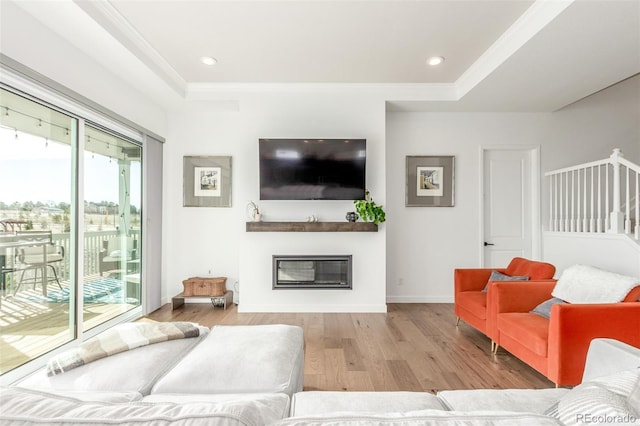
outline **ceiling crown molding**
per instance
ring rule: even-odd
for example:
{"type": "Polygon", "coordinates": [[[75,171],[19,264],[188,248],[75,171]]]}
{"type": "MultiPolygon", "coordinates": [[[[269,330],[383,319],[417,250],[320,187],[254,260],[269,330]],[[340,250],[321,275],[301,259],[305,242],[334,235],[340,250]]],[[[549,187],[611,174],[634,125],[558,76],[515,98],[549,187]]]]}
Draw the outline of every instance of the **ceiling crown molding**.
{"type": "Polygon", "coordinates": [[[257,93],[329,93],[354,94],[369,94],[374,96],[378,95],[388,97],[392,94],[399,100],[410,100],[427,98],[431,100],[448,101],[457,101],[456,86],[452,83],[188,83],[185,94],[186,100],[198,100],[211,99],[211,96],[244,93],[248,94],[257,93]]]}
{"type": "Polygon", "coordinates": [[[95,0],[91,1],[73,0],[74,3],[106,30],[136,56],[157,75],[179,94],[184,97],[186,89],[187,83],[179,74],[147,41],[117,10],[108,0],[95,0]]]}
{"type": "Polygon", "coordinates": [[[575,1],[573,0],[537,0],[524,13],[455,81],[458,100],[463,97],[485,78],[493,72],[512,55],[575,1]]]}

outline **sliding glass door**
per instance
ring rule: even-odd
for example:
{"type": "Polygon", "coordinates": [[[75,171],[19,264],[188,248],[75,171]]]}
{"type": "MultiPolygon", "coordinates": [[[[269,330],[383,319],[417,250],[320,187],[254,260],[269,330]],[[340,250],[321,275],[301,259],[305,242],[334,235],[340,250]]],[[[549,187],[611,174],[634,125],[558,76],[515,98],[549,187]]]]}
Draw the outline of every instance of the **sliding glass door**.
{"type": "Polygon", "coordinates": [[[141,303],[142,224],[141,216],[142,148],[136,141],[106,127],[5,89],[0,89],[0,298],[0,376],[82,336],[86,332],[137,308],[141,303]]]}
{"type": "Polygon", "coordinates": [[[83,323],[85,329],[90,329],[122,313],[128,311],[141,304],[140,274],[141,246],[140,232],[141,218],[141,148],[121,137],[87,125],[84,134],[84,258],[85,268],[97,273],[85,274],[83,285],[83,323]]]}
{"type": "Polygon", "coordinates": [[[37,357],[75,338],[73,301],[75,296],[74,274],[70,273],[70,260],[73,249],[70,236],[72,227],[73,147],[76,138],[77,119],[2,89],[0,100],[0,261],[2,285],[0,297],[0,372],[4,373],[37,357]]]}

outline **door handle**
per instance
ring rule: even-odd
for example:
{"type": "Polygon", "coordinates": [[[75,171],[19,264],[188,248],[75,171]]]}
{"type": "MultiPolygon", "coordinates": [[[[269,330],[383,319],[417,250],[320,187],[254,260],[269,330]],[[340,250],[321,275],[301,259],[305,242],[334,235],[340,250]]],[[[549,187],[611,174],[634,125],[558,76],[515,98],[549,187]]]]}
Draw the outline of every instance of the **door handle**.
{"type": "Polygon", "coordinates": [[[484,244],[485,248],[487,246],[492,246],[496,244],[490,243],[489,243],[485,241],[484,244]]]}

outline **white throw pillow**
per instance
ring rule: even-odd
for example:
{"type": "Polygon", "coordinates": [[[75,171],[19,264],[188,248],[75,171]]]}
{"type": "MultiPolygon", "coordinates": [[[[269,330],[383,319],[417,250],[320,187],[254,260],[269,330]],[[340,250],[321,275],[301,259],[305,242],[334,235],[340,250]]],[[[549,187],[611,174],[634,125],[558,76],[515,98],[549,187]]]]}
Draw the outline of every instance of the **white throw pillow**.
{"type": "Polygon", "coordinates": [[[563,271],[552,292],[552,296],[563,300],[570,303],[617,303],[622,301],[630,291],[640,283],[640,279],[636,277],[626,276],[585,265],[573,265],[563,271]]]}
{"type": "Polygon", "coordinates": [[[566,425],[599,424],[621,424],[640,425],[640,420],[631,406],[631,396],[640,378],[640,369],[619,372],[608,376],[600,377],[577,386],[567,393],[555,404],[547,410],[546,414],[556,418],[566,425]]]}

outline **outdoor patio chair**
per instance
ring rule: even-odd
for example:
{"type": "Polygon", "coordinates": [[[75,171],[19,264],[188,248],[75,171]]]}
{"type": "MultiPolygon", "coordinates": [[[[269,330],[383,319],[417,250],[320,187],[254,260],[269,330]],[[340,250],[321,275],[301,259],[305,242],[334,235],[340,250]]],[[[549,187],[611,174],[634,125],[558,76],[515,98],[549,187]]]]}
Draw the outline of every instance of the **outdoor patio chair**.
{"type": "MultiPolygon", "coordinates": [[[[16,257],[16,265],[14,272],[20,271],[20,278],[18,279],[14,294],[15,295],[23,284],[27,282],[33,281],[33,287],[35,288],[38,281],[38,271],[41,275],[40,281],[43,281],[43,291],[45,291],[48,282],[44,282],[44,269],[49,267],[53,274],[53,278],[61,291],[62,289],[57,272],[57,268],[64,260],[64,246],[49,244],[44,247],[40,246],[31,246],[18,249],[16,257]],[[34,270],[34,277],[24,279],[25,272],[29,270],[34,270]],[[46,260],[45,262],[44,250],[46,250],[46,260]]],[[[49,275],[46,280],[49,281],[49,275]]]]}
{"type": "Polygon", "coordinates": [[[126,246],[123,250],[122,243],[122,237],[118,236],[107,239],[102,241],[102,247],[99,253],[99,270],[100,276],[109,271],[120,271],[123,269],[127,272],[136,269],[139,263],[137,247],[138,240],[130,236],[125,238],[126,242],[126,246]],[[123,261],[126,266],[123,268],[123,261]]]}

